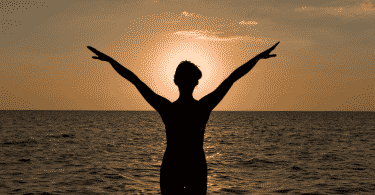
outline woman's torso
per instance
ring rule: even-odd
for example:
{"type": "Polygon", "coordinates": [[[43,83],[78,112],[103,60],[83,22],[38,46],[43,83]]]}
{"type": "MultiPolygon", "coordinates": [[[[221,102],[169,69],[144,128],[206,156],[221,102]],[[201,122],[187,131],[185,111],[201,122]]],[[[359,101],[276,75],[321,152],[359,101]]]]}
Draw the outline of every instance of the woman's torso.
{"type": "Polygon", "coordinates": [[[211,111],[205,110],[203,106],[199,104],[199,101],[178,101],[173,102],[166,112],[160,113],[166,129],[167,142],[167,146],[165,154],[163,160],[163,164],[167,161],[177,161],[187,163],[202,163],[205,159],[203,147],[204,135],[206,124],[208,120],[211,111]]]}

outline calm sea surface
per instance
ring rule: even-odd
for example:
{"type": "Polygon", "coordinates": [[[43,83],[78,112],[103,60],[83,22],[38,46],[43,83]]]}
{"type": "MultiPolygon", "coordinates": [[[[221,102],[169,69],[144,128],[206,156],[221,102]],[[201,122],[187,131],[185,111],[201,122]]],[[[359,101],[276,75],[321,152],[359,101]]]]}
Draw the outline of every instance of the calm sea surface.
{"type": "MultiPolygon", "coordinates": [[[[368,194],[375,194],[375,112],[212,112],[206,129],[204,148],[208,165],[208,194],[368,194]]],[[[159,171],[166,145],[164,125],[160,117],[156,112],[120,111],[0,111],[0,194],[160,194],[159,181],[159,171]]]]}

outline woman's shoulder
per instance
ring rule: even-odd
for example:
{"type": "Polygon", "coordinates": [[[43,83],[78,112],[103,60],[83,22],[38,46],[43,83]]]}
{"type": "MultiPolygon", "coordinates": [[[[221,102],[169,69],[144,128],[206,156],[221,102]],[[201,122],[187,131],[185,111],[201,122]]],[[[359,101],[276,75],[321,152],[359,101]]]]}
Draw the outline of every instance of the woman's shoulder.
{"type": "Polygon", "coordinates": [[[211,111],[206,108],[200,101],[193,99],[195,100],[185,101],[181,101],[177,100],[171,103],[169,107],[167,107],[161,112],[159,112],[160,115],[164,115],[165,117],[172,116],[180,116],[185,114],[194,115],[209,114],[211,111]]]}

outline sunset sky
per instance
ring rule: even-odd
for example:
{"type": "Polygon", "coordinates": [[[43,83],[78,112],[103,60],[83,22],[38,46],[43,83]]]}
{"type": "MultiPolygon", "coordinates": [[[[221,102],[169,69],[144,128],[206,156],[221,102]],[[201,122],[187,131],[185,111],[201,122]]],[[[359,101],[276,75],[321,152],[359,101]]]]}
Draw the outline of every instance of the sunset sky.
{"type": "Polygon", "coordinates": [[[213,111],[375,111],[374,91],[375,57],[375,1],[359,0],[308,0],[288,0],[282,1],[262,0],[252,1],[246,0],[216,1],[204,0],[62,0],[34,1],[1,0],[0,5],[1,34],[0,39],[0,110],[153,110],[130,82],[118,75],[109,63],[92,59],[93,53],[85,47],[91,46],[110,56],[133,72],[154,91],[171,101],[175,101],[179,95],[177,87],[173,82],[173,76],[177,66],[182,60],[189,60],[200,68],[203,75],[194,92],[194,98],[199,99],[216,89],[221,82],[235,69],[279,41],[281,42],[273,52],[277,57],[259,61],[249,73],[235,83],[226,96],[213,111]]]}

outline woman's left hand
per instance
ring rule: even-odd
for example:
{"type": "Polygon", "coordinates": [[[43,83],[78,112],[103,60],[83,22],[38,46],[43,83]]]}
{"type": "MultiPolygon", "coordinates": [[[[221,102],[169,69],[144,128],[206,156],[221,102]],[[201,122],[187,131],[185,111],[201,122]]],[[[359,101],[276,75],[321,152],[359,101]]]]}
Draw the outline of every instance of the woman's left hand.
{"type": "Polygon", "coordinates": [[[102,61],[107,61],[107,62],[111,60],[112,60],[112,58],[101,52],[90,46],[87,46],[87,48],[91,50],[91,51],[97,55],[98,56],[94,56],[91,58],[96,59],[98,59],[102,61]]]}
{"type": "Polygon", "coordinates": [[[275,45],[263,52],[259,54],[258,55],[259,58],[262,59],[267,59],[272,57],[276,57],[276,54],[270,54],[270,52],[276,48],[276,46],[281,42],[277,42],[275,45]]]}

